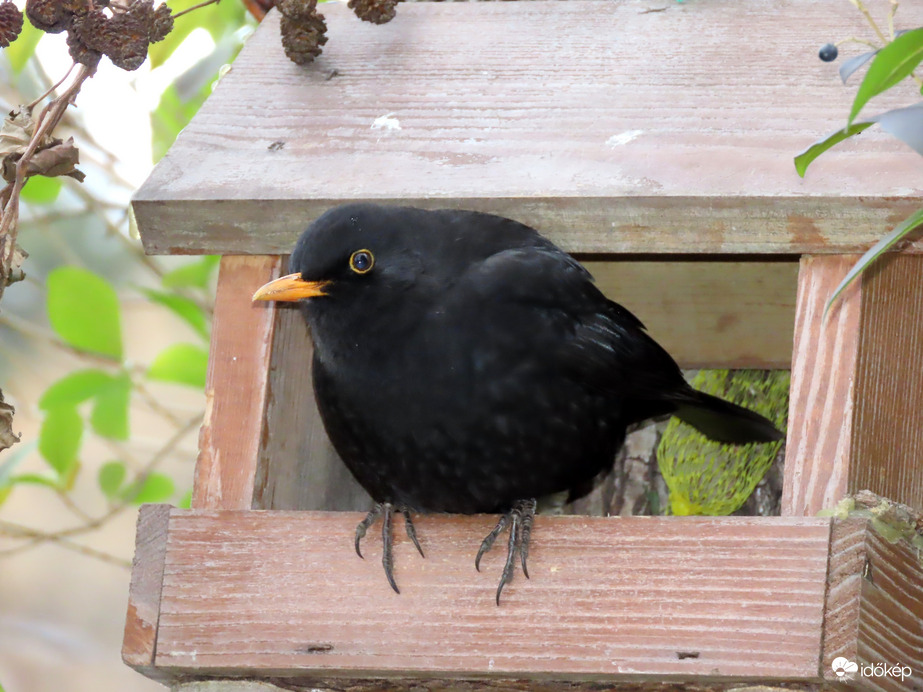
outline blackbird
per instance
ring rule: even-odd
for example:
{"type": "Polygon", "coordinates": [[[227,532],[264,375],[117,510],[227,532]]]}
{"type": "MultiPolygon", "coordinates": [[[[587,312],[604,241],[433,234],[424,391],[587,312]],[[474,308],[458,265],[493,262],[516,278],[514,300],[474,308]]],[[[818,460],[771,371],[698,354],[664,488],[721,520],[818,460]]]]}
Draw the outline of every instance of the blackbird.
{"type": "Polygon", "coordinates": [[[258,289],[253,300],[301,301],[314,345],[313,386],[322,421],[336,451],[376,504],[356,529],[355,548],[379,515],[383,522],[383,566],[393,590],[392,518],[403,513],[407,534],[421,553],[409,512],[502,513],[500,521],[482,542],[475,565],[508,525],[507,558],[496,593],[497,605],[519,557],[524,575],[536,498],[568,490],[575,497],[589,490],[595,477],[612,466],[630,424],[672,413],[714,440],[730,443],[770,442],[782,435],[765,417],[689,387],[672,357],[648,335],[633,313],[602,295],[585,268],[531,227],[497,215],[448,209],[435,211],[361,203],[334,207],[315,220],[299,238],[289,262],[292,273],[258,289]]]}

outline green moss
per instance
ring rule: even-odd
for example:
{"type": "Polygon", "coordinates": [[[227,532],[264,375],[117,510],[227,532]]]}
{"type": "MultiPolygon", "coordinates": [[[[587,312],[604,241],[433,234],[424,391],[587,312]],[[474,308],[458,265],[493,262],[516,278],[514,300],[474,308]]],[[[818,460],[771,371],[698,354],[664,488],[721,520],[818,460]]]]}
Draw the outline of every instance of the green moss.
{"type": "MultiPolygon", "coordinates": [[[[690,426],[673,417],[669,423],[657,451],[658,465],[670,492],[670,508],[673,515],[728,515],[737,510],[747,499],[771,466],[783,442],[765,444],[725,445],[710,440],[690,426]]],[[[695,388],[721,397],[762,414],[784,431],[788,412],[789,371],[725,370],[701,370],[691,382],[695,388]]]]}

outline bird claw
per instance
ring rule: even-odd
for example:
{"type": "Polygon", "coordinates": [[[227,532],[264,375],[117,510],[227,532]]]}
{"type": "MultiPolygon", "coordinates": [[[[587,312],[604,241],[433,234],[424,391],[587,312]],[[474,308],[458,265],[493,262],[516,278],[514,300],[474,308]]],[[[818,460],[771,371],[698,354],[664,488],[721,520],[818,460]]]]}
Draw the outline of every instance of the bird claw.
{"type": "Polygon", "coordinates": [[[492,548],[497,538],[506,526],[510,527],[507,550],[507,557],[496,593],[496,602],[499,607],[501,594],[505,585],[512,581],[514,569],[515,559],[518,553],[524,576],[528,579],[527,560],[532,527],[537,503],[535,499],[517,501],[511,510],[502,516],[492,531],[483,539],[475,560],[476,569],[480,571],[479,567],[482,556],[492,548]]]}
{"type": "Polygon", "coordinates": [[[406,507],[396,506],[390,503],[377,503],[368,513],[366,517],[357,525],[355,537],[355,549],[358,556],[363,559],[360,548],[361,540],[380,515],[382,519],[382,540],[383,544],[382,563],[389,584],[396,593],[400,592],[393,575],[393,521],[395,509],[401,513],[404,518],[407,535],[423,558],[425,557],[417,537],[410,513],[406,507]]]}

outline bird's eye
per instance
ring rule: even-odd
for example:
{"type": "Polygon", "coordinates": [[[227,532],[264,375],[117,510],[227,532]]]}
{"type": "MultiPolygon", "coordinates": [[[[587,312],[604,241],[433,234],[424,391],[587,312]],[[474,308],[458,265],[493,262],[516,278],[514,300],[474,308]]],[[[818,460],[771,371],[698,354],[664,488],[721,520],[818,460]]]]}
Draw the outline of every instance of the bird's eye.
{"type": "Polygon", "coordinates": [[[357,274],[364,274],[370,271],[374,265],[374,257],[370,250],[365,249],[354,252],[351,256],[349,262],[350,269],[357,274]]]}

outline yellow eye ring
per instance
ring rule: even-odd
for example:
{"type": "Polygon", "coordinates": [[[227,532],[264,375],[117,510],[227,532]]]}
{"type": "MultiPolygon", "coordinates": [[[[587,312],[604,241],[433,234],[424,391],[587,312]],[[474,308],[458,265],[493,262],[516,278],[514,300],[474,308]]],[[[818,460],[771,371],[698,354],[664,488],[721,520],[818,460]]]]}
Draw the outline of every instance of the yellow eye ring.
{"type": "Polygon", "coordinates": [[[374,257],[371,251],[367,249],[356,250],[350,257],[349,262],[350,269],[357,274],[364,274],[370,272],[374,265],[374,257]]]}

